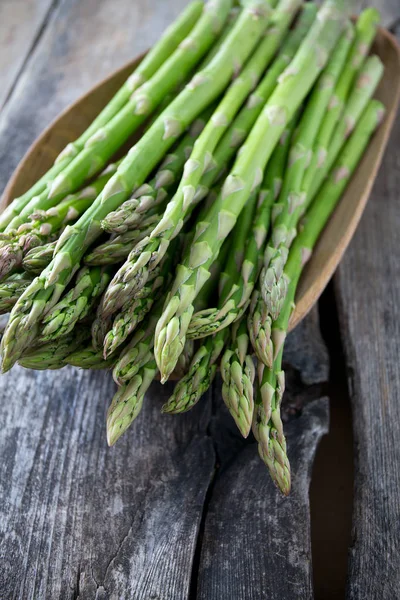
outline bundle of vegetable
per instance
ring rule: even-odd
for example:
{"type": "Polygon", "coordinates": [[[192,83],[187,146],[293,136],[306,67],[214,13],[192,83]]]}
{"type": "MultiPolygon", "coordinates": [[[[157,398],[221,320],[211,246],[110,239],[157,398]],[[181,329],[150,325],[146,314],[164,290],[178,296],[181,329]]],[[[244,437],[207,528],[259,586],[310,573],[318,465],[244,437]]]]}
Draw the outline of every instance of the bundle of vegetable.
{"type": "Polygon", "coordinates": [[[367,9],[353,27],[344,0],[326,0],[321,8],[296,0],[242,0],[239,10],[232,0],[211,0],[207,3],[192,2],[81,137],[67,147],[50,170],[34,186],[8,207],[0,218],[0,312],[12,311],[1,344],[3,372],[17,362],[26,368],[57,369],[69,364],[84,369],[112,369],[118,388],[107,416],[107,440],[113,445],[140,413],[147,391],[154,379],[168,380],[175,371],[181,377],[163,412],[184,413],[198,402],[220,368],[223,381],[222,396],[243,437],[249,436],[252,425],[261,456],[283,494],[290,491],[290,469],[280,413],[284,384],[281,356],[301,272],[384,114],[384,107],[372,98],[383,72],[378,57],[367,57],[379,21],[376,11],[367,9]],[[145,119],[148,127],[122,161],[105,165],[145,119]]]}

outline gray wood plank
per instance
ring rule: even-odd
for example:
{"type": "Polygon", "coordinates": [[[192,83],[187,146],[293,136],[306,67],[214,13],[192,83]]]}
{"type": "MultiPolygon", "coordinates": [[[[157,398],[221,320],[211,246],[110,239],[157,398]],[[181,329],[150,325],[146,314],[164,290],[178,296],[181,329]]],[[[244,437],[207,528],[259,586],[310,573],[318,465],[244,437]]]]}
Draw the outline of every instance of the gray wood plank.
{"type": "Polygon", "coordinates": [[[216,409],[210,429],[216,444],[216,452],[220,466],[209,501],[206,515],[198,580],[198,597],[202,600],[216,600],[224,597],[231,600],[292,599],[313,599],[309,493],[309,488],[314,457],[319,440],[328,430],[329,412],[328,401],[322,398],[323,383],[327,381],[329,368],[327,352],[320,335],[317,309],[288,337],[285,361],[287,380],[287,391],[284,398],[284,407],[289,456],[292,466],[293,477],[292,492],[289,498],[283,498],[275,488],[264,465],[258,455],[257,446],[253,438],[246,442],[241,439],[220,399],[219,391],[216,392],[216,409]]]}
{"type": "Polygon", "coordinates": [[[55,0],[3,0],[0,4],[0,111],[3,106],[27,59],[45,24],[46,19],[55,3],[55,0]]]}
{"type": "Polygon", "coordinates": [[[400,597],[400,448],[398,442],[400,434],[400,369],[399,365],[400,343],[399,309],[400,297],[400,263],[398,257],[400,210],[398,194],[400,182],[400,123],[398,119],[368,206],[356,235],[337,274],[335,281],[342,335],[346,356],[353,415],[356,459],[353,528],[353,541],[350,554],[348,592],[348,599],[359,600],[366,598],[388,600],[400,597]]]}
{"type": "Polygon", "coordinates": [[[0,531],[3,557],[0,582],[1,598],[41,599],[50,598],[132,598],[187,599],[193,558],[205,495],[213,473],[215,457],[206,429],[210,414],[210,404],[205,402],[189,415],[173,419],[161,415],[160,410],[172,388],[156,384],[149,393],[141,416],[115,449],[108,450],[105,439],[105,412],[114,389],[110,374],[89,373],[67,368],[56,374],[50,372],[36,373],[19,369],[2,378],[0,392],[2,403],[0,449],[1,457],[1,507],[0,531]]]}
{"type": "Polygon", "coordinates": [[[167,3],[162,0],[129,1],[125,0],[102,1],[92,0],[63,0],[51,16],[46,30],[43,34],[14,90],[11,98],[0,115],[0,193],[4,188],[8,179],[29,146],[50,122],[68,105],[109,73],[149,47],[186,4],[186,0],[174,0],[167,3]]]}

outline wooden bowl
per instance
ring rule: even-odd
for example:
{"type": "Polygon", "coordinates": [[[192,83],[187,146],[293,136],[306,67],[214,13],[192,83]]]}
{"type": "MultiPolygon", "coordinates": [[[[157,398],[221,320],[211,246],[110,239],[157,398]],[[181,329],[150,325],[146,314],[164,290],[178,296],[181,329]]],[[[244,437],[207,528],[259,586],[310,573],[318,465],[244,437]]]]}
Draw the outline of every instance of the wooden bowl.
{"type": "MultiPolygon", "coordinates": [[[[383,102],[387,109],[387,114],[384,122],[373,139],[344,196],[320,238],[313,255],[304,271],[299,286],[296,299],[296,308],[292,316],[291,330],[304,318],[318,300],[333,274],[353,236],[367,202],[383,156],[394,121],[400,96],[400,49],[395,38],[385,29],[380,28],[372,51],[379,56],[385,65],[385,73],[376,94],[377,98],[383,102]]],[[[44,132],[29,149],[12,176],[0,201],[1,210],[10,203],[12,199],[22,194],[50,167],[61,150],[84,131],[117,90],[140,61],[143,56],[139,56],[101,82],[64,111],[44,132]]]]}

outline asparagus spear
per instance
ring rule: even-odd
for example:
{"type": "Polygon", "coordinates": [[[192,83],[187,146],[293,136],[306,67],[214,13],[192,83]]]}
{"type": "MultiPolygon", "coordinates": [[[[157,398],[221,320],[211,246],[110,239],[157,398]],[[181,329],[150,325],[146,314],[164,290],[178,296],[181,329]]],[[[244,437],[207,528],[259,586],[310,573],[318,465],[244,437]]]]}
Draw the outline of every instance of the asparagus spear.
{"type": "Polygon", "coordinates": [[[329,146],[325,155],[325,160],[321,158],[311,186],[308,192],[308,202],[312,201],[319,189],[325,178],[330,171],[342,148],[355,126],[368,103],[374,94],[381,79],[384,71],[384,65],[378,56],[370,56],[365,62],[360,72],[346,105],[339,124],[335,131],[329,146]]]}
{"type": "Polygon", "coordinates": [[[203,10],[203,3],[196,0],[189,4],[172,25],[168,27],[160,39],[144,58],[122,87],[96,118],[85,132],[74,142],[68,145],[59,156],[52,168],[43,176],[24,194],[20,197],[15,199],[0,217],[0,231],[4,230],[14,217],[20,214],[30,200],[42,192],[72,161],[85,146],[89,139],[115,116],[127,102],[134,91],[152,77],[190,33],[198,20],[203,10]]]}
{"type": "Polygon", "coordinates": [[[161,375],[161,381],[165,382],[174,369],[178,358],[184,346],[189,325],[193,312],[193,301],[204,283],[208,279],[210,266],[217,256],[223,241],[235,225],[236,220],[252,191],[253,186],[257,187],[261,182],[265,167],[286,126],[310,90],[323,68],[345,24],[344,13],[339,9],[341,2],[327,2],[323,5],[313,26],[294,59],[282,76],[279,85],[267,103],[253,128],[224,185],[222,192],[204,220],[197,225],[196,241],[192,246],[190,253],[177,270],[177,276],[156,330],[155,356],[161,375]]]}
{"type": "Polygon", "coordinates": [[[222,394],[224,401],[244,438],[247,438],[250,432],[253,418],[254,407],[253,386],[255,378],[255,368],[253,360],[249,352],[249,339],[247,331],[246,319],[243,319],[233,326],[232,338],[226,349],[221,361],[221,373],[223,381],[222,394]]]}
{"type": "Polygon", "coordinates": [[[90,336],[90,329],[86,328],[80,328],[75,330],[67,335],[37,347],[23,355],[19,360],[19,364],[25,368],[37,370],[56,370],[65,367],[65,358],[84,344],[90,336]]]}
{"type": "Polygon", "coordinates": [[[104,360],[102,352],[99,352],[94,349],[92,345],[90,345],[69,354],[64,360],[64,363],[73,366],[83,369],[100,370],[113,368],[115,362],[115,358],[111,358],[107,360],[104,360]]]}
{"type": "Polygon", "coordinates": [[[0,314],[2,315],[9,312],[22,294],[32,281],[32,276],[23,272],[21,273],[17,273],[10,275],[7,279],[0,283],[0,314]]]}
{"type": "Polygon", "coordinates": [[[325,160],[326,153],[329,147],[333,134],[345,107],[349,94],[358,75],[363,66],[375,36],[380,20],[379,12],[373,8],[367,8],[359,17],[355,26],[355,38],[348,59],[336,86],[330,102],[328,108],[326,115],[318,133],[312,159],[304,178],[303,185],[303,191],[308,192],[312,186],[316,172],[319,168],[319,164],[325,160]]]}
{"type": "Polygon", "coordinates": [[[154,379],[157,372],[157,368],[154,358],[138,371],[138,372],[130,381],[119,388],[113,399],[107,414],[107,440],[110,447],[122,436],[139,414],[142,408],[145,394],[154,379]]]}
{"type": "Polygon", "coordinates": [[[111,233],[124,233],[135,226],[143,217],[143,213],[147,213],[152,208],[165,202],[171,189],[179,180],[183,172],[184,165],[192,152],[194,144],[212,113],[212,110],[208,109],[191,126],[189,132],[185,135],[172,152],[166,156],[153,179],[139,187],[132,195],[131,199],[127,200],[116,210],[107,215],[102,222],[102,228],[111,233]]]}
{"type": "Polygon", "coordinates": [[[229,0],[219,0],[216,7],[213,2],[204,8],[200,19],[196,8],[196,24],[192,21],[186,36],[166,60],[156,66],[149,79],[135,90],[135,75],[126,86],[127,100],[112,116],[106,115],[105,119],[101,116],[95,127],[92,125],[84,136],[83,143],[79,143],[80,149],[77,155],[73,144],[68,145],[61,158],[45,177],[45,185],[40,185],[35,194],[29,193],[28,198],[17,202],[6,218],[7,227],[14,227],[22,223],[34,207],[46,209],[54,205],[67,194],[77,189],[90,177],[103,168],[110,158],[157,106],[170,91],[177,87],[180,81],[184,80],[216,39],[223,25],[229,10],[229,0]]]}
{"type": "MultiPolygon", "coordinates": [[[[279,77],[294,57],[300,45],[314,21],[317,11],[316,3],[309,2],[303,6],[298,22],[293,30],[291,31],[273,63],[254,92],[250,95],[246,104],[241,110],[219,143],[213,156],[213,160],[207,172],[203,175],[200,186],[196,194],[198,198],[207,195],[213,183],[221,177],[225,167],[237,152],[239,147],[243,143],[277,84],[279,77]]],[[[286,34],[288,23],[283,9],[280,20],[278,14],[269,27],[276,27],[282,37],[286,34]]],[[[284,10],[284,2],[280,5],[284,10]]]]}
{"type": "MultiPolygon", "coordinates": [[[[156,268],[164,256],[170,242],[181,230],[185,217],[192,209],[197,187],[212,158],[212,154],[227,127],[250,92],[255,81],[260,77],[271,54],[268,35],[261,42],[240,75],[234,80],[203,131],[197,139],[190,157],[186,163],[181,181],[175,194],[166,207],[165,213],[148,238],[139,243],[117,273],[110,287],[109,294],[117,296],[121,307],[133,293],[138,290],[138,281],[146,282],[147,273],[156,268]]],[[[240,69],[264,31],[268,22],[270,9],[267,1],[249,0],[232,31],[230,37],[238,42],[246,35],[246,40],[252,41],[237,48],[233,66],[236,70],[240,69]]],[[[230,42],[228,37],[226,45],[230,42]]]]}
{"type": "Polygon", "coordinates": [[[154,337],[157,320],[162,310],[163,301],[159,301],[154,307],[147,320],[137,329],[128,345],[121,354],[113,370],[113,375],[115,382],[119,385],[123,385],[136,376],[141,368],[154,359],[154,337]]]}
{"type": "Polygon", "coordinates": [[[56,241],[53,241],[38,247],[32,248],[26,255],[23,259],[22,264],[23,269],[28,272],[36,275],[41,273],[50,263],[53,257],[56,245],[56,241]]]}
{"type": "Polygon", "coordinates": [[[266,172],[261,191],[258,197],[258,203],[252,226],[252,233],[249,237],[243,262],[240,269],[233,269],[224,297],[220,302],[220,306],[216,308],[208,308],[194,314],[192,318],[188,332],[189,337],[197,338],[212,334],[228,326],[239,318],[246,308],[260,272],[262,257],[269,228],[272,205],[280,191],[283,172],[285,168],[290,144],[292,129],[297,121],[295,117],[291,123],[291,127],[286,129],[272,156],[266,172]]]}
{"type": "Polygon", "coordinates": [[[229,330],[223,330],[214,337],[210,337],[205,340],[203,345],[198,349],[193,358],[188,372],[177,384],[172,395],[162,409],[163,413],[179,414],[187,411],[194,407],[209,388],[215,376],[217,369],[217,362],[223,350],[229,335],[229,330]]]}
{"type": "Polygon", "coordinates": [[[68,196],[56,206],[45,211],[37,211],[29,215],[29,221],[19,227],[17,231],[9,232],[0,247],[0,280],[22,264],[24,256],[33,248],[49,243],[61,229],[84,213],[102,190],[117,169],[118,163],[111,165],[89,186],[74,194],[68,196]]]}
{"type": "Polygon", "coordinates": [[[124,260],[129,254],[136,243],[148,235],[152,230],[155,223],[160,219],[160,214],[155,214],[147,217],[137,228],[127,231],[121,235],[113,236],[107,241],[92,249],[84,258],[85,264],[91,266],[101,266],[118,264],[124,260]]]}
{"type": "Polygon", "coordinates": [[[281,297],[285,295],[285,280],[281,277],[284,264],[287,259],[288,249],[296,231],[296,225],[305,204],[307,195],[302,189],[303,178],[311,159],[314,142],[332,96],[332,92],[340,75],[349,52],[354,35],[354,29],[349,23],[312,93],[300,122],[299,127],[290,151],[288,167],[286,171],[281,194],[279,199],[280,213],[275,220],[264,258],[264,266],[261,276],[261,288],[264,301],[273,318],[277,317],[277,306],[281,297]]]}
{"type": "Polygon", "coordinates": [[[110,271],[97,267],[84,267],[78,272],[75,285],[54,307],[46,316],[43,321],[41,336],[40,337],[41,341],[46,342],[57,339],[67,334],[72,331],[77,323],[89,315],[97,300],[103,292],[110,279],[110,271]]]}
{"type": "MultiPolygon", "coordinates": [[[[247,39],[248,32],[258,28],[260,19],[252,20],[252,28],[241,26],[251,18],[246,10],[236,24],[224,45],[207,68],[194,76],[192,80],[143,136],[131,150],[99,197],[73,227],[67,227],[59,241],[53,261],[40,277],[36,279],[26,291],[15,307],[2,341],[3,368],[9,369],[23,350],[37,334],[37,328],[32,326],[43,313],[48,312],[58,300],[63,290],[70,280],[84,253],[101,232],[100,222],[111,210],[115,210],[127,197],[132,190],[142,184],[147,176],[187,125],[208,105],[212,102],[225,87],[233,72],[232,56],[243,56],[244,49],[253,47],[253,42],[247,39]],[[28,315],[32,308],[34,316],[33,323],[28,315]]],[[[228,0],[216,0],[216,3],[209,7],[207,23],[210,27],[216,16],[225,16],[229,9],[228,0]]]]}
{"type": "Polygon", "coordinates": [[[295,226],[302,212],[315,195],[333,164],[347,138],[365,107],[368,101],[372,96],[382,76],[384,66],[378,57],[373,56],[367,59],[351,94],[340,123],[333,137],[327,156],[325,165],[321,166],[315,177],[307,198],[306,192],[299,194],[302,198],[301,206],[297,206],[295,210],[281,213],[288,217],[288,228],[284,224],[285,216],[276,222],[275,237],[273,242],[267,249],[265,255],[265,262],[268,267],[261,275],[261,291],[268,310],[273,320],[277,318],[282,307],[287,291],[287,281],[283,274],[283,269],[287,259],[288,252],[294,233],[290,233],[290,229],[295,232],[295,226]],[[279,251],[274,255],[276,245],[279,251]]]}
{"type": "Polygon", "coordinates": [[[261,368],[260,400],[256,408],[257,414],[254,425],[254,431],[259,444],[259,453],[269,468],[273,478],[283,493],[287,495],[290,490],[290,469],[286,451],[286,445],[280,413],[280,408],[284,385],[284,376],[281,370],[283,349],[294,301],[297,286],[304,264],[310,256],[320,234],[341,197],[365,150],[373,133],[382,120],[385,110],[382,103],[371,100],[354,132],[347,143],[330,176],[307,213],[303,229],[293,244],[285,270],[290,282],[287,296],[280,317],[272,325],[271,335],[273,344],[273,366],[261,368]]]}

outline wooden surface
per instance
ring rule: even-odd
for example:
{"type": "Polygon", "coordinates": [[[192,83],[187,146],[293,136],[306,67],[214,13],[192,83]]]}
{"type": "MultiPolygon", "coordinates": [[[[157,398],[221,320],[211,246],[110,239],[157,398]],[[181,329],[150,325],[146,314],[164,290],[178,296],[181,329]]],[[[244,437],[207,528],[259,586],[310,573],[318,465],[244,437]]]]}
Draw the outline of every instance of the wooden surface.
{"type": "Polygon", "coordinates": [[[399,361],[400,341],[400,263],[398,255],[400,216],[399,190],[400,186],[400,123],[398,120],[385,161],[374,190],[374,201],[370,203],[354,240],[336,276],[336,289],[342,334],[345,344],[350,390],[352,395],[356,458],[355,497],[352,546],[349,567],[349,599],[375,598],[391,599],[400,597],[400,447],[398,442],[400,433],[400,365],[399,361]]]}
{"type": "MultiPolygon", "coordinates": [[[[317,442],[328,427],[328,404],[324,398],[328,376],[328,362],[315,311],[290,336],[286,356],[289,388],[284,400],[290,456],[294,469],[293,495],[283,500],[270,483],[268,473],[259,461],[253,441],[243,442],[237,435],[219,397],[217,385],[196,409],[184,417],[161,417],[159,409],[169,389],[156,384],[150,389],[142,415],[114,450],[106,448],[104,419],[114,387],[109,374],[90,374],[67,368],[58,373],[37,373],[17,369],[0,379],[1,414],[0,419],[0,491],[1,599],[69,599],[207,600],[312,599],[312,564],[308,490],[317,442]]],[[[399,400],[400,395],[398,306],[400,281],[398,261],[400,132],[397,128],[364,219],[336,279],[342,340],[346,352],[356,443],[356,471],[354,535],[349,564],[349,599],[400,598],[399,563],[399,400]]],[[[154,0],[66,0],[54,2],[41,24],[35,24],[38,38],[30,55],[22,46],[19,65],[22,72],[0,114],[0,189],[4,187],[16,164],[38,134],[63,108],[113,69],[148,46],[186,2],[154,0]]],[[[386,23],[394,23],[400,16],[398,2],[384,1],[386,23]]],[[[0,18],[0,41],[7,25],[0,18]]]]}

